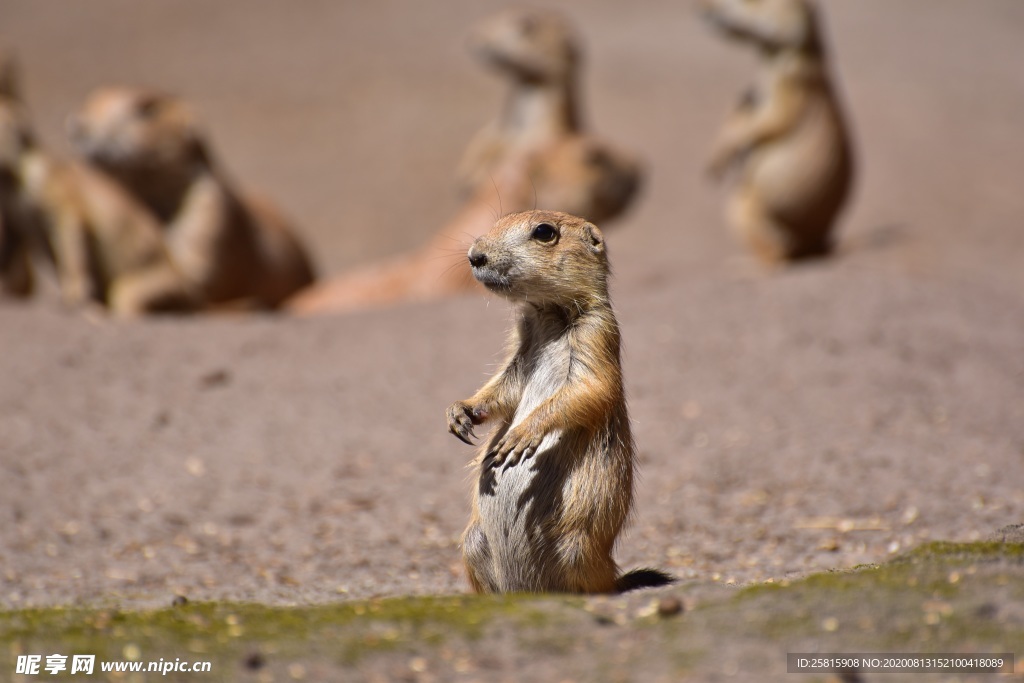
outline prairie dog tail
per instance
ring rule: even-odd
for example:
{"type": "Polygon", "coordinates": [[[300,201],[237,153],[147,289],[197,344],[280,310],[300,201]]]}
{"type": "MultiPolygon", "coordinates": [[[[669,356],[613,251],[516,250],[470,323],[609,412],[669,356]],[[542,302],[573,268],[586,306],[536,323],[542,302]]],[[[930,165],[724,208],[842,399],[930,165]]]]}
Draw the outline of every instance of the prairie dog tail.
{"type": "Polygon", "coordinates": [[[622,593],[641,588],[650,588],[663,586],[671,584],[675,582],[676,578],[671,575],[656,569],[648,568],[640,568],[629,571],[623,574],[616,579],[616,588],[617,592],[622,593]]]}

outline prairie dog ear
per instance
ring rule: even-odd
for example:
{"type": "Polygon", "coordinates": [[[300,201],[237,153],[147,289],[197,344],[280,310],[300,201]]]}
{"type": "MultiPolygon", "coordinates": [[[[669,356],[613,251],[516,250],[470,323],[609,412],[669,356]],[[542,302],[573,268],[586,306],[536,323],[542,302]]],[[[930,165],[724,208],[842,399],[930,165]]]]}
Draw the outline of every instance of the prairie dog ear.
{"type": "Polygon", "coordinates": [[[592,252],[599,254],[604,253],[605,249],[605,244],[603,235],[599,229],[593,224],[588,222],[584,224],[582,229],[585,242],[592,252]]]}

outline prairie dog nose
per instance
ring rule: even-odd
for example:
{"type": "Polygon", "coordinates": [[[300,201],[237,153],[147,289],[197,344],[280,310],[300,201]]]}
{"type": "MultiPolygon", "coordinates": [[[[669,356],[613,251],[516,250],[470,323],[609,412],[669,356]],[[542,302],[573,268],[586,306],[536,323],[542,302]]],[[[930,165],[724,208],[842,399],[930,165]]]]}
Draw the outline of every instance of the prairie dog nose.
{"type": "Polygon", "coordinates": [[[479,267],[485,265],[488,259],[485,253],[476,249],[475,245],[470,248],[468,255],[469,263],[474,267],[479,267]]]}

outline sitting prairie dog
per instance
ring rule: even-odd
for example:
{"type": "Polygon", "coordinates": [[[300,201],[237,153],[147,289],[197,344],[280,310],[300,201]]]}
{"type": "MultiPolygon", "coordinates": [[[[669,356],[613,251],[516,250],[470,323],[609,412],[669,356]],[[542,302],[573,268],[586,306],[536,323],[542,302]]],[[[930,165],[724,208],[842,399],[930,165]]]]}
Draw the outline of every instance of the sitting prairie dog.
{"type": "Polygon", "coordinates": [[[846,125],[831,78],[815,5],[811,0],[702,0],[707,18],[727,36],[756,46],[761,64],[760,79],[726,121],[714,145],[709,168],[716,177],[735,165],[739,174],[727,208],[727,218],[741,238],[765,260],[772,262],[824,255],[831,250],[834,223],[847,198],[853,177],[853,160],[846,125]]]}
{"type": "Polygon", "coordinates": [[[555,11],[515,8],[505,10],[480,23],[471,34],[470,49],[508,81],[509,91],[499,117],[483,128],[471,141],[456,172],[462,187],[470,192],[492,182],[493,177],[513,156],[527,158],[524,170],[537,191],[536,207],[563,210],[597,222],[615,218],[630,204],[640,186],[643,170],[639,159],[584,131],[578,99],[581,52],[579,41],[565,19],[555,11]]]}
{"type": "Polygon", "coordinates": [[[99,89],[90,95],[79,112],[69,120],[69,131],[73,144],[87,160],[120,182],[155,213],[163,224],[169,249],[180,269],[212,305],[246,301],[271,309],[315,279],[310,261],[289,225],[269,203],[241,197],[215,163],[193,113],[180,99],[142,89],[114,87],[99,89]]]}
{"type": "Polygon", "coordinates": [[[102,304],[115,314],[127,316],[149,312],[194,310],[199,300],[173,264],[165,248],[159,225],[149,212],[105,176],[81,164],[56,161],[37,145],[22,106],[8,99],[0,105],[0,209],[6,266],[10,266],[11,251],[22,257],[30,247],[54,264],[62,299],[72,307],[102,304]]]}
{"type": "Polygon", "coordinates": [[[620,333],[608,296],[609,271],[604,239],[597,227],[583,219],[559,212],[529,211],[500,218],[491,231],[475,240],[467,255],[476,280],[518,305],[518,324],[511,341],[514,350],[501,371],[468,400],[455,402],[446,412],[450,432],[468,444],[475,425],[491,422],[496,425],[475,463],[477,481],[474,488],[472,517],[463,537],[463,555],[471,586],[478,592],[571,592],[604,593],[665,584],[672,578],[655,570],[639,570],[620,576],[612,555],[615,542],[632,509],[635,453],[624,394],[620,358],[620,333]]]}

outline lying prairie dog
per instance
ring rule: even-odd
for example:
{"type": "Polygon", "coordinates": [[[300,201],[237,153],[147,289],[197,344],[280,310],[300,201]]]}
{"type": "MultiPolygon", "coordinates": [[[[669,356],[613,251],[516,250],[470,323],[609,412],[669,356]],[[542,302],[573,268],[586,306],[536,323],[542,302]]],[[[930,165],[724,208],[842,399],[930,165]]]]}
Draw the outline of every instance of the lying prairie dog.
{"type": "Polygon", "coordinates": [[[209,304],[216,305],[247,300],[260,307],[273,308],[314,280],[313,267],[291,226],[270,203],[241,196],[213,159],[210,148],[192,110],[179,98],[143,89],[112,87],[94,91],[77,114],[69,119],[69,132],[73,145],[93,165],[113,177],[153,211],[162,223],[171,254],[189,281],[195,285],[209,304]]]}
{"type": "Polygon", "coordinates": [[[853,178],[853,157],[845,120],[831,77],[816,5],[810,0],[702,0],[706,18],[727,37],[752,45],[757,51],[761,71],[754,87],[746,93],[721,130],[713,147],[709,169],[717,177],[734,168],[737,176],[727,207],[727,219],[743,241],[766,261],[775,262],[829,254],[836,220],[847,199],[853,178]]]}

